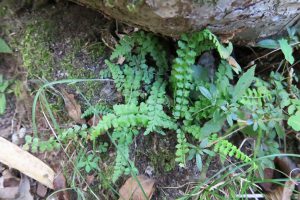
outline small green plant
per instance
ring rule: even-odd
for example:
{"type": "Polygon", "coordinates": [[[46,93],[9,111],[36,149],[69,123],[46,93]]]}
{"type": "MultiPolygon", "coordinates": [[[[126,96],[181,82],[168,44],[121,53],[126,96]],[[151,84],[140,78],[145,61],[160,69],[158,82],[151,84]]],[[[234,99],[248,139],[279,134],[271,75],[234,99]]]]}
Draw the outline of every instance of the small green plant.
{"type": "Polygon", "coordinates": [[[0,39],[0,53],[12,53],[12,51],[5,41],[1,38],[0,39]]]}
{"type": "Polygon", "coordinates": [[[33,153],[40,152],[44,152],[48,151],[59,150],[61,147],[60,143],[61,144],[67,144],[71,141],[76,143],[76,142],[81,139],[84,143],[88,142],[88,133],[89,129],[88,129],[87,125],[83,124],[85,125],[81,126],[76,125],[72,128],[70,128],[66,130],[61,131],[57,136],[57,138],[54,138],[54,136],[52,136],[47,140],[40,140],[39,138],[28,135],[25,136],[25,145],[22,147],[27,150],[31,150],[33,153]]]}
{"type": "Polygon", "coordinates": [[[91,153],[92,154],[85,155],[87,154],[84,154],[80,157],[78,163],[77,161],[76,165],[78,169],[82,169],[82,168],[84,169],[86,173],[90,173],[91,171],[99,169],[99,162],[100,158],[95,155],[91,153]]]}
{"type": "Polygon", "coordinates": [[[6,96],[5,94],[7,89],[9,85],[9,81],[8,80],[4,80],[3,76],[4,75],[0,74],[0,115],[4,114],[6,109],[6,96]]]}
{"type": "Polygon", "coordinates": [[[268,39],[263,40],[257,43],[257,46],[264,48],[275,49],[280,49],[284,55],[285,58],[291,65],[294,64],[295,58],[294,60],[293,53],[293,48],[296,47],[296,49],[299,45],[299,40],[297,35],[297,31],[296,27],[290,27],[292,28],[287,28],[288,36],[287,38],[282,38],[278,40],[268,39]]]}
{"type": "Polygon", "coordinates": [[[202,171],[203,165],[202,157],[206,154],[207,155],[211,157],[215,156],[217,154],[214,154],[219,152],[215,149],[213,151],[209,149],[210,145],[210,142],[215,142],[212,140],[210,141],[209,138],[206,138],[202,140],[198,146],[191,146],[191,150],[189,151],[189,155],[188,160],[190,160],[194,158],[196,158],[196,164],[198,168],[199,171],[202,171]]]}
{"type": "Polygon", "coordinates": [[[45,141],[41,141],[39,138],[35,138],[29,135],[26,135],[25,138],[25,144],[23,145],[23,149],[26,150],[32,150],[30,151],[34,153],[41,152],[47,152],[45,151],[51,152],[51,151],[60,149],[60,146],[56,139],[53,136],[49,138],[49,139],[45,141]]]}

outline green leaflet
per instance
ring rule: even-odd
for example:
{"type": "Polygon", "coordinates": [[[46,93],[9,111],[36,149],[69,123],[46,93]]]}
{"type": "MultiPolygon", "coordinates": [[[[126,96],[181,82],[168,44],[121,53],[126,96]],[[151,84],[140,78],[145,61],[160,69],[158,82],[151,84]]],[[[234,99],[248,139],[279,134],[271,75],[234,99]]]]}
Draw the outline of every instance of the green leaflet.
{"type": "Polygon", "coordinates": [[[12,50],[10,48],[2,38],[0,38],[0,53],[12,53],[12,50]]]}
{"type": "Polygon", "coordinates": [[[266,40],[262,40],[257,43],[257,46],[264,48],[272,49],[276,49],[280,47],[278,41],[270,39],[264,39],[266,40]]]}
{"type": "Polygon", "coordinates": [[[218,114],[212,119],[205,123],[203,127],[201,128],[200,133],[200,138],[202,138],[202,139],[209,136],[210,134],[215,132],[219,132],[224,124],[225,120],[226,120],[226,116],[222,116],[218,114]]]}
{"type": "Polygon", "coordinates": [[[0,93],[0,115],[1,115],[5,113],[6,105],[6,98],[4,93],[0,93]]]}
{"type": "Polygon", "coordinates": [[[300,113],[299,110],[294,116],[293,114],[290,118],[289,116],[288,122],[288,125],[292,127],[295,131],[300,131],[300,113]]]}
{"type": "Polygon", "coordinates": [[[93,115],[104,115],[110,113],[112,113],[112,110],[107,106],[103,104],[97,104],[97,105],[89,107],[88,109],[84,111],[84,112],[81,116],[81,118],[84,118],[89,117],[93,115]]]}
{"type": "Polygon", "coordinates": [[[234,88],[233,94],[232,94],[234,102],[241,98],[245,93],[250,86],[252,82],[253,82],[255,78],[254,76],[255,68],[257,66],[253,66],[245,73],[241,76],[236,85],[234,88]]]}
{"type": "Polygon", "coordinates": [[[281,50],[282,51],[284,55],[286,60],[291,64],[293,64],[295,60],[294,59],[293,54],[292,56],[293,51],[292,47],[289,45],[286,39],[282,39],[278,40],[281,50]]]}

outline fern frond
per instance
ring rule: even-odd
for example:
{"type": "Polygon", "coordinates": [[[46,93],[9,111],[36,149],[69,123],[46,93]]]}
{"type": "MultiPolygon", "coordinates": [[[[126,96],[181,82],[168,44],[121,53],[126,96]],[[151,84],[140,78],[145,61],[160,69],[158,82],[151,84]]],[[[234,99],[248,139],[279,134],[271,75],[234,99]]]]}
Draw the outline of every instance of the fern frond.
{"type": "Polygon", "coordinates": [[[255,88],[252,89],[248,88],[245,95],[243,96],[239,102],[240,103],[243,105],[245,105],[250,106],[255,108],[264,106],[266,102],[268,102],[272,100],[272,93],[266,87],[262,86],[261,87],[255,88]]]}
{"type": "Polygon", "coordinates": [[[186,140],[185,135],[183,131],[179,129],[175,132],[177,132],[177,138],[176,153],[176,157],[175,161],[178,162],[180,167],[184,167],[186,164],[186,155],[188,152],[189,151],[187,139],[186,140]]]}
{"type": "MultiPolygon", "coordinates": [[[[215,142],[213,150],[214,152],[219,153],[224,156],[234,157],[239,160],[243,161],[245,163],[249,163],[253,160],[234,145],[227,140],[221,139],[219,139],[217,134],[212,134],[210,137],[210,142],[213,143],[215,142]]],[[[256,165],[254,162],[254,166],[256,169],[256,165]]]]}
{"type": "Polygon", "coordinates": [[[111,72],[109,68],[105,68],[101,70],[99,74],[99,78],[105,79],[109,78],[113,77],[112,76],[111,72]]]}
{"type": "Polygon", "coordinates": [[[124,74],[119,65],[113,63],[108,60],[105,60],[106,65],[107,65],[111,72],[112,76],[114,80],[114,82],[118,92],[122,92],[123,88],[123,83],[124,85],[125,78],[124,74]]]}
{"type": "Polygon", "coordinates": [[[92,132],[91,138],[94,140],[95,139],[100,135],[105,132],[112,128],[116,130],[121,130],[122,128],[137,127],[146,127],[149,121],[149,117],[146,115],[146,111],[148,111],[144,108],[140,108],[140,107],[133,104],[126,104],[124,105],[117,105],[113,106],[114,114],[108,114],[102,117],[102,119],[94,129],[92,132]]]}
{"type": "Polygon", "coordinates": [[[153,85],[151,90],[150,95],[147,100],[145,106],[147,106],[147,110],[148,110],[147,114],[149,118],[149,122],[144,133],[145,136],[151,132],[157,132],[163,134],[165,133],[160,129],[162,128],[167,129],[171,129],[175,130],[177,126],[175,122],[171,119],[171,117],[166,114],[163,109],[163,105],[165,104],[166,100],[165,91],[166,83],[161,80],[157,80],[153,85]]]}
{"type": "Polygon", "coordinates": [[[200,139],[201,127],[198,125],[193,125],[189,124],[187,125],[185,124],[184,130],[188,133],[192,135],[195,139],[199,140],[200,139]]]}
{"type": "Polygon", "coordinates": [[[178,57],[174,61],[173,68],[172,66],[171,80],[173,85],[175,106],[174,107],[173,114],[176,119],[183,118],[188,110],[188,106],[189,102],[188,99],[190,91],[192,88],[192,75],[193,71],[191,67],[195,62],[196,56],[200,55],[204,52],[213,49],[217,49],[219,53],[221,58],[228,58],[230,55],[232,50],[232,46],[231,42],[227,49],[219,42],[216,36],[206,29],[198,33],[194,33],[189,35],[183,35],[178,42],[178,48],[177,53],[178,57]]]}
{"type": "Polygon", "coordinates": [[[93,115],[105,115],[109,113],[112,113],[112,109],[111,109],[108,107],[102,104],[97,104],[97,105],[89,107],[88,109],[84,111],[84,112],[81,116],[81,118],[85,118],[93,115]]]}
{"type": "Polygon", "coordinates": [[[110,60],[113,60],[121,56],[128,57],[130,57],[132,50],[134,46],[134,42],[135,42],[132,38],[132,36],[125,35],[116,46],[110,57],[110,60]]]}
{"type": "Polygon", "coordinates": [[[116,47],[110,58],[110,61],[106,60],[105,62],[110,70],[116,86],[117,90],[122,93],[125,98],[125,103],[129,103],[138,104],[139,98],[145,98],[140,92],[141,89],[148,92],[150,88],[150,84],[154,81],[154,71],[155,71],[153,67],[148,66],[149,56],[153,59],[149,59],[151,64],[154,60],[161,76],[167,68],[167,60],[166,53],[163,47],[158,40],[153,34],[141,32],[137,32],[129,36],[125,36],[116,47]],[[120,58],[121,57],[125,59],[125,60],[118,64],[114,64],[116,58],[120,58]]]}
{"type": "Polygon", "coordinates": [[[124,173],[128,164],[129,156],[129,147],[127,145],[123,144],[119,143],[121,144],[118,144],[117,157],[116,155],[114,170],[112,177],[112,181],[115,182],[117,181],[120,176],[124,173]]]}

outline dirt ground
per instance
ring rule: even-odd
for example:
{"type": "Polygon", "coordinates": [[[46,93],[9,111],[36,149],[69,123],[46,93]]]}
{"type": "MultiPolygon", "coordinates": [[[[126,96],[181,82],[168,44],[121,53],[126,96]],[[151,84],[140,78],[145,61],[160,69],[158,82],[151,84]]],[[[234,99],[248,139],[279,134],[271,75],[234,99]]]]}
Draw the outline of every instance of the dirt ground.
{"type": "MultiPolygon", "coordinates": [[[[104,60],[111,54],[111,43],[115,39],[114,32],[120,26],[125,35],[128,27],[87,8],[64,1],[41,4],[28,4],[20,2],[5,0],[0,1],[0,37],[5,39],[14,51],[13,55],[0,55],[0,74],[4,75],[4,80],[10,80],[10,86],[6,96],[8,98],[5,114],[0,116],[0,136],[5,138],[20,146],[24,145],[25,141],[24,137],[15,136],[24,128],[27,135],[33,135],[32,107],[33,99],[37,89],[43,84],[64,79],[96,79],[102,76],[100,72],[105,70],[104,60]]],[[[180,168],[175,162],[176,135],[169,134],[167,138],[161,135],[147,136],[140,135],[135,138],[134,144],[131,148],[131,157],[140,173],[156,180],[156,190],[152,199],[175,199],[190,191],[201,176],[194,161],[189,161],[186,168],[180,168]]],[[[47,98],[58,122],[64,129],[77,123],[66,114],[64,98],[61,94],[62,90],[75,96],[76,101],[80,104],[82,110],[98,102],[104,102],[108,104],[113,104],[122,101],[119,95],[111,81],[103,82],[92,81],[75,84],[63,84],[52,87],[47,94],[47,98]]],[[[78,187],[87,187],[71,175],[72,171],[69,158],[62,152],[54,152],[49,154],[34,154],[58,171],[63,172],[68,185],[71,181],[79,182],[78,187]]],[[[92,177],[98,181],[92,181],[89,186],[96,191],[101,199],[112,199],[117,198],[113,190],[109,190],[110,185],[103,186],[106,179],[98,174],[93,174],[84,178],[87,180],[92,177]]],[[[43,137],[48,138],[51,133],[49,126],[43,117],[42,111],[38,110],[35,114],[38,129],[43,137]]],[[[41,185],[30,179],[31,193],[35,199],[44,199],[54,191],[46,189],[46,193],[41,194],[40,189],[41,185]]],[[[114,153],[114,148],[109,148],[107,154],[107,160],[103,160],[103,168],[105,176],[111,176],[109,165],[114,161],[110,158],[114,153]]],[[[236,54],[237,59],[241,59],[241,64],[246,65],[249,60],[253,59],[253,55],[247,58],[251,51],[241,48],[236,54]]],[[[213,175],[220,169],[219,160],[213,159],[209,167],[208,176],[213,175]]],[[[119,188],[128,177],[123,177],[113,187],[119,188]]],[[[0,164],[0,174],[9,168],[0,164]]],[[[16,177],[20,179],[20,174],[12,172],[16,177]]],[[[71,199],[75,199],[75,197],[71,191],[71,199]]],[[[292,151],[299,153],[300,149],[292,151]]],[[[259,67],[263,74],[264,69],[259,67]]],[[[109,139],[103,137],[104,141],[109,139]]]]}

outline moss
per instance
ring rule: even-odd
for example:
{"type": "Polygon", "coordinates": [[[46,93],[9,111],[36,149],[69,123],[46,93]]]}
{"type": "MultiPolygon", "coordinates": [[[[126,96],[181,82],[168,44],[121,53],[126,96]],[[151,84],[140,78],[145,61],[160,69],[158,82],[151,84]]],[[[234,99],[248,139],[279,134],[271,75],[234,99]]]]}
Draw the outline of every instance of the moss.
{"type": "Polygon", "coordinates": [[[35,22],[28,25],[25,31],[23,39],[21,45],[21,51],[24,67],[28,70],[29,78],[35,77],[39,77],[50,78],[52,72],[54,61],[53,63],[52,54],[50,50],[49,52],[50,46],[50,42],[52,38],[52,32],[53,30],[51,22],[43,21],[41,22],[35,22]]]}
{"type": "MultiPolygon", "coordinates": [[[[95,63],[103,56],[105,47],[100,41],[85,42],[85,38],[68,36],[69,35],[61,35],[63,31],[59,25],[55,24],[55,20],[46,20],[42,18],[37,21],[28,24],[24,34],[22,42],[20,46],[21,53],[24,65],[28,72],[29,78],[43,78],[49,81],[60,79],[90,79],[99,77],[98,67],[95,63]]],[[[100,82],[87,82],[85,83],[81,83],[71,87],[82,92],[83,95],[88,99],[95,97],[94,91],[102,87],[100,82]]]]}
{"type": "Polygon", "coordinates": [[[174,152],[168,151],[167,149],[163,149],[159,151],[158,154],[152,153],[150,156],[150,160],[152,165],[155,169],[155,171],[161,172],[161,171],[165,172],[169,172],[175,168],[175,157],[174,152]]]}

